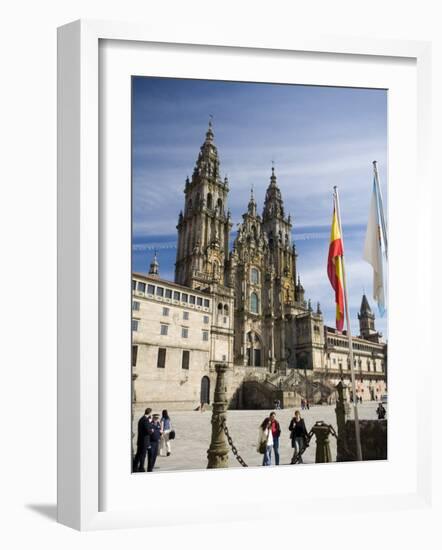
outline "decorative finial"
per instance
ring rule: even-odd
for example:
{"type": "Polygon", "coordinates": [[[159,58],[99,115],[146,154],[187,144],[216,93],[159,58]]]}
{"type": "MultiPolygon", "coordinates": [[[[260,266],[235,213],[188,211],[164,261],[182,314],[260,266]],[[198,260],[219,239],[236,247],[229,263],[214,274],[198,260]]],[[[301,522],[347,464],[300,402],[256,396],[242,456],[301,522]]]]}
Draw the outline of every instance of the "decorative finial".
{"type": "Polygon", "coordinates": [[[311,303],[311,299],[309,299],[308,302],[308,311],[311,312],[313,311],[311,303]]]}
{"type": "Polygon", "coordinates": [[[213,120],[213,115],[210,114],[209,116],[209,120],[208,127],[206,134],[206,141],[212,142],[214,137],[212,124],[213,120]]]}
{"type": "Polygon", "coordinates": [[[270,180],[272,185],[276,185],[276,180],[275,171],[274,160],[272,159],[271,177],[270,180]]]}
{"type": "Polygon", "coordinates": [[[320,303],[318,300],[317,305],[317,312],[316,310],[317,315],[322,315],[322,312],[320,307],[320,303]]]}

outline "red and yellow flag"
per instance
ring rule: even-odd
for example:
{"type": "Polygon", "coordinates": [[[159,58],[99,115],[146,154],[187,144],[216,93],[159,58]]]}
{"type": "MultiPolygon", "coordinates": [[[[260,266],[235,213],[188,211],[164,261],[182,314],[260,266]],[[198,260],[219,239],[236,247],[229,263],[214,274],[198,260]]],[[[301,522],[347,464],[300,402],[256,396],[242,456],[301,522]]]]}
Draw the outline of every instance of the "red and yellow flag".
{"type": "Polygon", "coordinates": [[[336,329],[342,332],[344,323],[344,306],[343,275],[342,262],[343,250],[342,239],[336,210],[336,206],[334,203],[334,205],[329,250],[327,270],[329,279],[332,286],[335,291],[336,313],[336,329]]]}

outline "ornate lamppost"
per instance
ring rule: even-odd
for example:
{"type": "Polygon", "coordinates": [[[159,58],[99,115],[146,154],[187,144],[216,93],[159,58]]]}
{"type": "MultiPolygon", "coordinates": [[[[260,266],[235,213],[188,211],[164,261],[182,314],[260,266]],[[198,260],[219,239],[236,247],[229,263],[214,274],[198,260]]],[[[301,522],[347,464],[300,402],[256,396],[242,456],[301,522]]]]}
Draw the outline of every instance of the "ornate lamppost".
{"type": "Polygon", "coordinates": [[[229,450],[224,429],[226,417],[225,416],[227,408],[227,390],[225,380],[225,374],[228,368],[226,364],[219,363],[214,366],[217,374],[214,397],[212,419],[212,431],[210,447],[207,452],[208,460],[207,468],[228,468],[228,456],[229,450]]]}

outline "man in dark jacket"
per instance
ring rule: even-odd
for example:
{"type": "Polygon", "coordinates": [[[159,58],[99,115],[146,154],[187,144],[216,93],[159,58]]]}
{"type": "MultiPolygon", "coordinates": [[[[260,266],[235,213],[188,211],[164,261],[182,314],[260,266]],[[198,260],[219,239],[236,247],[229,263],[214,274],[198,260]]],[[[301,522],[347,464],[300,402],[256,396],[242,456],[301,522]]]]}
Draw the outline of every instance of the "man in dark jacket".
{"type": "Polygon", "coordinates": [[[383,406],[382,403],[379,403],[379,404],[376,411],[379,420],[382,419],[384,419],[386,414],[386,410],[383,406]]]}
{"type": "Polygon", "coordinates": [[[150,426],[151,422],[151,408],[146,408],[144,415],[139,419],[138,423],[137,446],[137,451],[134,458],[133,467],[133,472],[145,472],[144,466],[147,452],[150,444],[150,440],[151,430],[150,426]]]}
{"type": "Polygon", "coordinates": [[[158,448],[162,433],[161,430],[160,418],[158,414],[155,414],[152,419],[150,425],[150,443],[149,447],[147,451],[148,457],[148,466],[147,471],[152,472],[155,465],[156,460],[158,453],[158,448]]]}
{"type": "Polygon", "coordinates": [[[271,411],[270,418],[270,426],[272,431],[273,443],[273,447],[275,458],[275,465],[279,465],[279,458],[280,460],[279,451],[279,440],[281,432],[280,425],[276,418],[276,413],[271,411]]]}

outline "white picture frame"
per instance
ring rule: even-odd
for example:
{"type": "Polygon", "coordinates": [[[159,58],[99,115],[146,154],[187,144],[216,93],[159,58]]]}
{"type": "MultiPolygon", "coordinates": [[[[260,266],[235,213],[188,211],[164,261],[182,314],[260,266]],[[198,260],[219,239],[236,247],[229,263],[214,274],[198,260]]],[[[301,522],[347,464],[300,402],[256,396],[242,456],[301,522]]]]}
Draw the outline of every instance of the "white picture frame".
{"type": "MultiPolygon", "coordinates": [[[[216,49],[228,49],[229,55],[244,55],[247,51],[284,57],[292,52],[351,59],[363,66],[368,59],[395,60],[407,59],[415,63],[417,90],[416,112],[418,121],[415,139],[418,148],[412,153],[416,158],[419,180],[416,196],[404,206],[404,210],[416,204],[419,241],[429,243],[417,250],[416,266],[421,283],[416,300],[422,314],[431,318],[429,294],[431,286],[431,234],[427,209],[431,203],[431,183],[429,177],[429,159],[431,106],[429,92],[431,47],[429,43],[340,37],[289,37],[272,34],[270,38],[245,39],[225,33],[225,40],[211,43],[205,37],[174,32],[169,36],[135,24],[94,21],[78,21],[60,28],[58,34],[58,374],[58,522],[82,530],[260,518],[265,514],[265,502],[253,488],[269,475],[278,476],[278,483],[287,483],[294,474],[287,469],[257,469],[169,474],[170,487],[180,487],[171,504],[159,499],[153,516],[125,491],[117,506],[106,507],[103,502],[103,484],[109,482],[103,463],[102,403],[108,398],[101,383],[102,359],[100,340],[102,333],[100,307],[105,295],[101,285],[103,260],[102,239],[103,190],[100,186],[100,46],[105,40],[128,44],[169,44],[179,59],[180,49],[201,48],[209,58],[216,49]],[[198,489],[195,502],[186,497],[185,491],[203,484],[219,497],[210,507],[205,500],[198,505],[198,489]],[[228,491],[221,490],[228,480],[234,487],[243,483],[243,492],[232,499],[228,491]]],[[[406,492],[384,490],[381,504],[378,491],[339,494],[339,482],[334,488],[334,498],[315,497],[304,501],[302,514],[322,514],[351,494],[360,510],[427,506],[431,496],[430,449],[421,444],[422,452],[413,457],[411,464],[413,482],[406,492]]],[[[429,439],[428,402],[421,385],[414,387],[419,427],[415,418],[412,427],[417,446],[429,439]]],[[[366,473],[377,477],[384,465],[346,464],[346,468],[364,467],[366,473]]],[[[419,375],[429,383],[431,365],[423,361],[419,375]]],[[[295,495],[289,494],[283,498],[286,505],[279,515],[288,514],[295,495]]],[[[315,465],[315,476],[329,476],[330,466],[315,465]]],[[[416,352],[428,353],[427,339],[424,335],[416,346],[416,352]]],[[[154,494],[159,491],[158,482],[151,478],[150,491],[154,494]]],[[[342,465],[332,465],[337,478],[343,475],[342,465]]],[[[389,375],[399,357],[393,354],[389,375]]]]}

